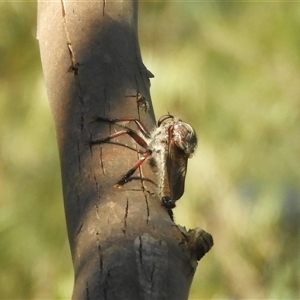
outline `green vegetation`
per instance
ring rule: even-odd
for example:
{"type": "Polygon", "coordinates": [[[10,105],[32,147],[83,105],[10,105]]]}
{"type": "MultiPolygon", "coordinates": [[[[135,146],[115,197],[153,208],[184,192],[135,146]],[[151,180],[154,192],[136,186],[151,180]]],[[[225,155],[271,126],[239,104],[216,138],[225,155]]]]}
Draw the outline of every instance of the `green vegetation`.
{"type": "MultiPolygon", "coordinates": [[[[200,226],[214,236],[215,245],[199,264],[192,287],[190,299],[255,299],[300,299],[300,133],[300,3],[266,2],[141,2],[139,16],[139,36],[144,63],[153,74],[151,91],[157,118],[168,111],[193,124],[199,135],[199,148],[189,164],[185,195],[178,203],[175,213],[176,222],[189,228],[200,226]]],[[[0,298],[68,299],[72,291],[73,276],[64,218],[59,166],[54,130],[43,81],[36,35],[36,3],[0,3],[0,135],[1,139],[0,156],[0,298]]]]}

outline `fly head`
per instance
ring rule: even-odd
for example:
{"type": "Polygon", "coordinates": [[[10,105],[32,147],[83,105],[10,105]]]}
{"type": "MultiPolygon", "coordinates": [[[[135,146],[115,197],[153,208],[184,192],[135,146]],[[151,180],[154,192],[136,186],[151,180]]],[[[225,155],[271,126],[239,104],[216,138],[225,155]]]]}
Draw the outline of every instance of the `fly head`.
{"type": "Polygon", "coordinates": [[[197,138],[196,133],[192,126],[176,118],[172,114],[168,114],[163,116],[159,119],[157,123],[158,127],[165,128],[168,133],[169,139],[168,143],[175,145],[178,149],[183,151],[184,155],[188,158],[190,158],[194,152],[197,146],[197,138]]]}
{"type": "Polygon", "coordinates": [[[174,122],[171,139],[176,146],[184,152],[187,158],[190,158],[193,154],[197,146],[197,137],[194,129],[187,123],[183,122],[180,120],[176,122],[174,122]]]}

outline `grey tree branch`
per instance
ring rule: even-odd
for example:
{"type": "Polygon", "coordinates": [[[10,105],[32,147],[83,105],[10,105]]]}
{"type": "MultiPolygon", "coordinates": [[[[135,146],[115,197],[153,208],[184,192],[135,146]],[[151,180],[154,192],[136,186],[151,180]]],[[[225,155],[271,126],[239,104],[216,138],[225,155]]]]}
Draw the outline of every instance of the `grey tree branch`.
{"type": "Polygon", "coordinates": [[[149,129],[153,128],[155,121],[149,90],[149,78],[151,74],[142,63],[137,36],[137,1],[65,1],[58,2],[38,1],[38,34],[43,70],[51,108],[56,129],[60,159],[66,219],[75,275],[73,299],[187,299],[191,282],[199,259],[213,246],[211,236],[197,228],[197,234],[192,234],[174,224],[161,204],[156,192],[156,179],[149,165],[145,164],[134,176],[133,180],[121,189],[113,188],[114,183],[138,160],[138,153],[129,148],[136,149],[136,145],[126,136],[119,139],[119,144],[103,144],[92,147],[87,146],[90,140],[107,136],[114,130],[109,124],[90,122],[96,116],[113,118],[132,117],[140,119],[149,129]]]}

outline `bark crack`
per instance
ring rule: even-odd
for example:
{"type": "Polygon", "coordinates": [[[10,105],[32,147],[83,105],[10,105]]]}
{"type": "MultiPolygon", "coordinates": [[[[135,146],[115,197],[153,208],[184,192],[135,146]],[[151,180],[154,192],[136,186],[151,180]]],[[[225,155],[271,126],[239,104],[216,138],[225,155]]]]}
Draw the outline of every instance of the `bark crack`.
{"type": "MultiPolygon", "coordinates": [[[[94,173],[93,177],[95,184],[97,194],[98,200],[100,200],[99,185],[99,184],[95,175],[94,173]]],[[[97,218],[98,216],[98,207],[96,204],[97,212],[97,218]]]]}
{"type": "Polygon", "coordinates": [[[78,68],[80,64],[76,61],[76,59],[74,51],[72,45],[69,31],[67,27],[66,10],[64,2],[64,0],[61,0],[62,9],[62,13],[64,30],[67,42],[67,45],[70,56],[71,61],[71,65],[69,69],[69,71],[73,71],[75,75],[78,75],[78,68]]]}
{"type": "Polygon", "coordinates": [[[76,232],[76,237],[79,235],[82,229],[83,225],[83,224],[82,222],[76,232]]]}
{"type": "Polygon", "coordinates": [[[104,299],[108,299],[108,293],[109,285],[108,281],[111,275],[110,276],[110,271],[108,271],[106,277],[103,287],[104,295],[104,299]]]}
{"type": "MultiPolygon", "coordinates": [[[[99,214],[98,206],[99,205],[95,204],[96,214],[97,219],[100,219],[99,214]]],[[[99,195],[98,198],[100,199],[99,195]]]]}
{"type": "Polygon", "coordinates": [[[86,289],[85,287],[86,293],[86,299],[89,300],[90,299],[89,290],[89,286],[87,281],[86,283],[86,289]]]}
{"type": "Polygon", "coordinates": [[[141,267],[143,264],[143,256],[142,252],[143,250],[142,243],[142,238],[140,234],[139,239],[139,257],[141,267]]]}
{"type": "Polygon", "coordinates": [[[77,140],[77,153],[78,165],[78,169],[80,175],[81,173],[81,163],[80,148],[80,144],[78,138],[77,140]]]}
{"type": "Polygon", "coordinates": [[[103,175],[106,175],[106,172],[104,167],[103,158],[103,149],[100,145],[100,165],[103,172],[103,175]]]}
{"type": "Polygon", "coordinates": [[[129,208],[129,202],[127,197],[126,200],[126,204],[125,211],[124,222],[122,230],[124,234],[125,236],[126,234],[127,224],[127,220],[129,208]]]}
{"type": "Polygon", "coordinates": [[[80,215],[80,203],[81,205],[80,201],[80,197],[78,189],[78,188],[76,185],[75,191],[77,203],[76,202],[77,206],[77,213],[79,217],[80,215]]]}
{"type": "Polygon", "coordinates": [[[99,233],[97,230],[96,234],[97,240],[98,253],[99,261],[99,266],[100,274],[104,273],[103,272],[103,257],[102,250],[99,239],[99,233]]]}
{"type": "Polygon", "coordinates": [[[75,52],[72,45],[70,34],[67,24],[66,11],[64,0],[61,0],[62,11],[63,25],[66,38],[66,41],[69,54],[71,62],[71,66],[69,67],[68,72],[73,72],[76,82],[79,99],[80,105],[80,114],[81,112],[80,121],[80,126],[81,132],[83,129],[84,120],[83,107],[83,96],[82,89],[80,81],[78,77],[79,73],[79,67],[82,65],[77,61],[76,57],[75,52]]]}
{"type": "Polygon", "coordinates": [[[103,0],[102,10],[102,14],[104,18],[105,12],[106,0],[103,0]]]}
{"type": "Polygon", "coordinates": [[[150,281],[151,279],[152,284],[151,288],[153,289],[155,277],[154,279],[155,264],[154,261],[152,264],[152,268],[150,276],[150,281]]]}

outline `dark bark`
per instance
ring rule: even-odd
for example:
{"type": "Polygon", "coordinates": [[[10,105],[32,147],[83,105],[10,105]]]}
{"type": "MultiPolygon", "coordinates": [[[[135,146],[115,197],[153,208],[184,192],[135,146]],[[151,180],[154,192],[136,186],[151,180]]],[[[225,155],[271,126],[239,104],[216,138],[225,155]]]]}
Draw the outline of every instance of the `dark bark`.
{"type": "Polygon", "coordinates": [[[40,0],[38,8],[38,35],[45,80],[56,129],[60,157],[65,208],[67,227],[75,274],[73,299],[187,299],[188,293],[198,260],[212,247],[212,240],[210,235],[198,229],[189,233],[172,222],[167,212],[161,205],[156,192],[155,177],[149,165],[145,163],[140,172],[136,172],[132,181],[120,189],[113,188],[114,183],[138,160],[138,154],[129,147],[136,149],[136,144],[127,136],[118,139],[119,144],[104,144],[92,147],[87,146],[90,140],[109,135],[114,129],[108,124],[90,122],[96,116],[113,118],[132,117],[140,119],[149,129],[153,128],[155,121],[149,90],[149,78],[151,74],[142,63],[137,37],[137,3],[133,1],[114,2],[108,1],[85,2],[79,1],[44,2],[40,0]]]}

